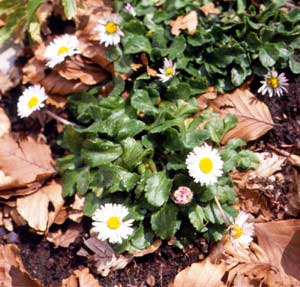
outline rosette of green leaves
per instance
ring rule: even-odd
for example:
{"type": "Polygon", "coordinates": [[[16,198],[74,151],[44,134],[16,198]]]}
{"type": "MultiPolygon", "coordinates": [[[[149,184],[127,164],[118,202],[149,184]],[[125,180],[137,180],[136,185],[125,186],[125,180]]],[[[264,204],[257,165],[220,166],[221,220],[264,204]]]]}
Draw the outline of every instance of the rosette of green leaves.
{"type": "Polygon", "coordinates": [[[257,160],[253,153],[240,149],[246,144],[238,139],[232,140],[220,150],[224,165],[224,174],[215,185],[207,187],[195,184],[188,174],[185,163],[186,155],[195,147],[207,142],[219,146],[222,136],[236,124],[236,117],[228,115],[223,121],[218,115],[208,111],[196,116],[198,104],[196,99],[175,99],[171,101],[159,101],[159,95],[150,87],[142,89],[133,89],[127,101],[118,95],[122,92],[122,84],[117,84],[111,95],[106,98],[95,98],[93,90],[88,93],[74,95],[69,98],[70,110],[80,126],[67,126],[60,143],[69,153],[58,161],[59,172],[63,176],[64,196],[71,196],[77,193],[85,197],[84,213],[90,217],[98,206],[107,202],[121,203],[129,208],[131,217],[135,219],[135,233],[119,247],[119,251],[142,249],[150,245],[155,236],[165,240],[176,236],[178,245],[186,239],[191,239],[201,234],[210,240],[219,240],[225,231],[225,227],[221,214],[213,199],[217,196],[228,219],[237,214],[233,208],[235,197],[232,182],[228,174],[232,170],[239,168],[256,168],[257,160]],[[172,199],[172,192],[182,185],[190,187],[194,194],[194,199],[188,206],[177,206],[172,199]],[[157,96],[150,96],[151,92],[157,96]]]}
{"type": "Polygon", "coordinates": [[[288,11],[281,9],[287,1],[274,1],[266,2],[266,6],[262,9],[252,5],[248,5],[247,1],[237,1],[237,5],[225,3],[219,7],[222,12],[218,14],[210,14],[206,16],[199,10],[199,6],[204,4],[200,1],[185,0],[171,1],[164,1],[160,7],[156,6],[157,1],[129,1],[115,1],[115,8],[123,15],[122,29],[125,34],[121,43],[122,51],[111,47],[111,58],[116,61],[116,70],[130,74],[135,78],[141,74],[131,71],[130,64],[134,61],[139,62],[139,53],[146,53],[150,59],[150,66],[157,70],[163,66],[163,58],[166,57],[173,60],[177,63],[177,73],[174,79],[161,86],[159,81],[152,82],[153,88],[158,88],[163,90],[165,94],[187,99],[206,89],[207,85],[214,85],[219,92],[227,91],[241,85],[247,77],[253,74],[261,76],[274,67],[280,69],[289,67],[293,73],[300,73],[300,63],[296,61],[294,55],[300,44],[300,9],[296,7],[288,11]],[[195,35],[189,35],[185,30],[178,36],[173,36],[170,32],[170,21],[181,15],[185,15],[192,10],[196,11],[198,16],[198,25],[195,35]],[[122,10],[126,2],[131,2],[137,14],[136,18],[122,10]],[[183,89],[185,93],[177,93],[183,89]]]}

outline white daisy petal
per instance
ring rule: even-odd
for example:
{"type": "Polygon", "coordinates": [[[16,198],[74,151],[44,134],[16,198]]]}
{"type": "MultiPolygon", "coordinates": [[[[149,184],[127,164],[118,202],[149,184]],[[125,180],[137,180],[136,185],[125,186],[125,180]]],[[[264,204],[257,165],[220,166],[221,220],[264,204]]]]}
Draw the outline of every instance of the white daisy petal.
{"type": "Polygon", "coordinates": [[[96,30],[98,33],[100,43],[105,45],[105,47],[107,47],[111,45],[116,45],[121,41],[121,37],[125,36],[124,35],[119,26],[119,25],[122,20],[122,19],[119,15],[115,14],[112,14],[102,19],[98,19],[98,24],[96,28],[96,30]]]}
{"type": "Polygon", "coordinates": [[[230,226],[230,238],[234,248],[248,248],[249,244],[252,242],[254,233],[254,225],[253,223],[249,223],[247,222],[248,218],[248,214],[244,211],[240,211],[240,212],[234,221],[234,224],[230,226]]]}
{"type": "Polygon", "coordinates": [[[176,63],[173,64],[173,63],[171,59],[169,60],[166,58],[164,58],[164,66],[163,68],[159,68],[159,72],[161,73],[157,74],[157,75],[160,79],[162,82],[166,82],[172,78],[173,78],[176,72],[176,63]]]}
{"type": "Polygon", "coordinates": [[[21,118],[27,117],[33,112],[40,109],[40,108],[44,107],[44,103],[43,103],[47,98],[47,96],[45,92],[45,89],[39,85],[34,85],[25,89],[21,96],[19,98],[17,106],[18,114],[21,118]]]}
{"type": "Polygon", "coordinates": [[[271,97],[276,94],[279,98],[285,92],[287,92],[288,80],[285,76],[284,72],[278,75],[278,73],[274,68],[273,70],[269,72],[264,76],[264,80],[262,81],[261,82],[262,86],[257,91],[263,95],[267,93],[268,93],[270,98],[271,97]]]}
{"type": "Polygon", "coordinates": [[[51,68],[64,61],[66,57],[74,55],[79,53],[78,49],[79,42],[76,36],[72,35],[66,34],[64,35],[54,39],[46,48],[44,55],[45,57],[48,61],[46,65],[51,68]]]}
{"type": "Polygon", "coordinates": [[[107,240],[111,243],[122,243],[123,240],[128,238],[132,234],[134,230],[131,225],[132,225],[133,221],[132,219],[124,221],[124,219],[129,213],[128,209],[124,206],[120,204],[113,204],[107,203],[96,210],[92,218],[95,221],[92,223],[93,227],[92,230],[98,234],[98,239],[103,240],[107,240]]]}
{"type": "Polygon", "coordinates": [[[186,163],[188,170],[190,176],[193,177],[195,182],[204,185],[211,185],[216,183],[218,179],[222,174],[223,162],[220,156],[218,151],[212,148],[206,144],[202,145],[204,146],[199,147],[195,147],[192,152],[189,153],[186,159],[186,163]]]}

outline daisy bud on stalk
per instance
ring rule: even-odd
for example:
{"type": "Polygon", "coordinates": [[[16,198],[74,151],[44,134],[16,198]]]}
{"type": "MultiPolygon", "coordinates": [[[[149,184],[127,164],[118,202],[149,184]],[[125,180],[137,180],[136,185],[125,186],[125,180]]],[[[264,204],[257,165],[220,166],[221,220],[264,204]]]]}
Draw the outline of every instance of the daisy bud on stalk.
{"type": "Polygon", "coordinates": [[[81,53],[77,50],[79,43],[79,42],[76,36],[67,34],[62,36],[61,36],[53,40],[46,48],[44,56],[48,61],[46,65],[51,68],[55,67],[57,64],[62,63],[65,59],[67,57],[76,54],[81,53]]]}
{"type": "Polygon", "coordinates": [[[123,11],[125,12],[132,15],[134,18],[136,15],[136,13],[134,7],[129,3],[128,3],[124,6],[123,11]]]}
{"type": "Polygon", "coordinates": [[[123,240],[128,238],[132,234],[134,230],[132,227],[133,219],[125,220],[129,213],[128,209],[124,206],[120,204],[112,204],[108,203],[103,205],[98,209],[95,212],[92,218],[94,222],[92,224],[93,226],[92,231],[98,233],[98,239],[103,241],[108,239],[109,242],[113,244],[115,243],[119,243],[121,244],[123,240]]]}
{"type": "Polygon", "coordinates": [[[260,82],[263,85],[259,88],[258,92],[262,94],[263,95],[267,94],[271,97],[276,94],[278,97],[282,96],[284,92],[287,92],[288,83],[288,79],[286,78],[284,73],[282,73],[278,75],[278,73],[273,67],[272,71],[271,71],[264,76],[264,80],[260,82]]]}
{"type": "Polygon", "coordinates": [[[179,205],[183,205],[187,204],[191,202],[193,198],[193,193],[189,187],[185,186],[179,186],[179,187],[173,194],[173,199],[175,203],[179,205]]]}
{"type": "Polygon", "coordinates": [[[116,45],[121,41],[121,37],[125,36],[124,35],[119,26],[120,22],[121,23],[122,19],[119,15],[115,14],[112,14],[102,19],[99,19],[98,22],[99,23],[96,27],[96,31],[98,32],[100,43],[105,45],[105,47],[107,47],[111,45],[116,45]]]}
{"type": "Polygon", "coordinates": [[[236,248],[248,248],[250,243],[253,241],[254,229],[254,224],[252,223],[248,223],[247,221],[249,216],[250,215],[243,211],[241,211],[235,219],[233,224],[229,227],[229,233],[231,241],[235,249],[236,248]]]}

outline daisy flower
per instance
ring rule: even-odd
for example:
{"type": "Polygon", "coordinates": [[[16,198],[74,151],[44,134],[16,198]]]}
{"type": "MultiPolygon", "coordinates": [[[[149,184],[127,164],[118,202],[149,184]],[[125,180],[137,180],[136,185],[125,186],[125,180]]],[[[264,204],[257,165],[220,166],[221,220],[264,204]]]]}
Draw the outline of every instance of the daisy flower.
{"type": "Polygon", "coordinates": [[[176,71],[176,63],[173,64],[172,60],[168,60],[167,58],[164,58],[164,67],[159,69],[160,73],[160,74],[157,75],[160,79],[162,82],[166,82],[172,78],[175,75],[176,71]]]}
{"type": "Polygon", "coordinates": [[[104,42],[105,47],[107,47],[111,45],[117,45],[120,41],[122,36],[124,36],[124,33],[120,30],[119,25],[122,19],[119,15],[115,14],[111,14],[111,15],[99,20],[98,21],[99,24],[97,25],[96,30],[99,34],[100,43],[103,44],[104,42]]]}
{"type": "Polygon", "coordinates": [[[107,203],[96,210],[92,218],[95,221],[91,224],[95,227],[91,228],[94,232],[98,233],[98,239],[103,240],[107,240],[111,243],[122,243],[123,239],[127,239],[133,232],[133,228],[131,226],[133,222],[132,219],[124,221],[124,219],[129,213],[128,209],[124,206],[120,204],[113,204],[107,203]]]}
{"type": "Polygon", "coordinates": [[[27,117],[33,112],[40,109],[40,108],[44,107],[44,102],[47,98],[47,96],[45,92],[45,89],[39,85],[35,85],[29,87],[24,90],[22,94],[19,98],[17,106],[18,111],[18,115],[22,118],[27,117]]]}
{"type": "Polygon", "coordinates": [[[52,68],[56,65],[64,61],[66,57],[74,55],[80,53],[77,49],[79,44],[79,42],[76,36],[67,34],[53,40],[46,48],[44,55],[45,57],[48,61],[46,65],[51,68],[52,68]]]}
{"type": "Polygon", "coordinates": [[[187,204],[191,202],[193,198],[193,193],[189,187],[184,186],[180,186],[173,194],[173,199],[175,203],[179,205],[183,205],[187,204]]]}
{"type": "Polygon", "coordinates": [[[242,211],[240,211],[240,212],[234,221],[234,224],[230,226],[230,238],[234,248],[248,248],[248,247],[251,241],[252,243],[254,232],[254,224],[252,223],[248,223],[247,221],[249,216],[246,212],[242,211]]]}
{"type": "Polygon", "coordinates": [[[136,13],[134,7],[129,3],[128,3],[124,6],[123,11],[130,14],[134,17],[136,16],[136,13]]]}
{"type": "Polygon", "coordinates": [[[263,94],[261,95],[268,93],[271,98],[274,95],[280,96],[284,93],[282,92],[287,92],[288,80],[285,76],[284,72],[278,75],[278,73],[273,67],[272,71],[268,72],[264,77],[264,81],[261,81],[262,86],[259,88],[258,92],[263,94]]]}
{"type": "Polygon", "coordinates": [[[223,162],[221,158],[217,149],[213,149],[205,143],[202,147],[195,147],[192,152],[189,153],[186,159],[186,163],[188,170],[190,176],[193,177],[195,182],[204,185],[211,185],[217,182],[217,178],[221,176],[223,172],[222,170],[223,166],[223,162]]]}

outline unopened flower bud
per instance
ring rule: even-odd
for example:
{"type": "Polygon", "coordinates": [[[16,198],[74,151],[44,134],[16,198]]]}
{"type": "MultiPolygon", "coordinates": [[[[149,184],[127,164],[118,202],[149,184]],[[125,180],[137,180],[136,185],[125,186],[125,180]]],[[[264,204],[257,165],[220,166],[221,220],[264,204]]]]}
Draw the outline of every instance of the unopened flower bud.
{"type": "Polygon", "coordinates": [[[180,186],[173,194],[173,198],[175,203],[180,205],[184,205],[187,204],[191,202],[193,198],[193,193],[189,187],[185,186],[180,186]]]}

